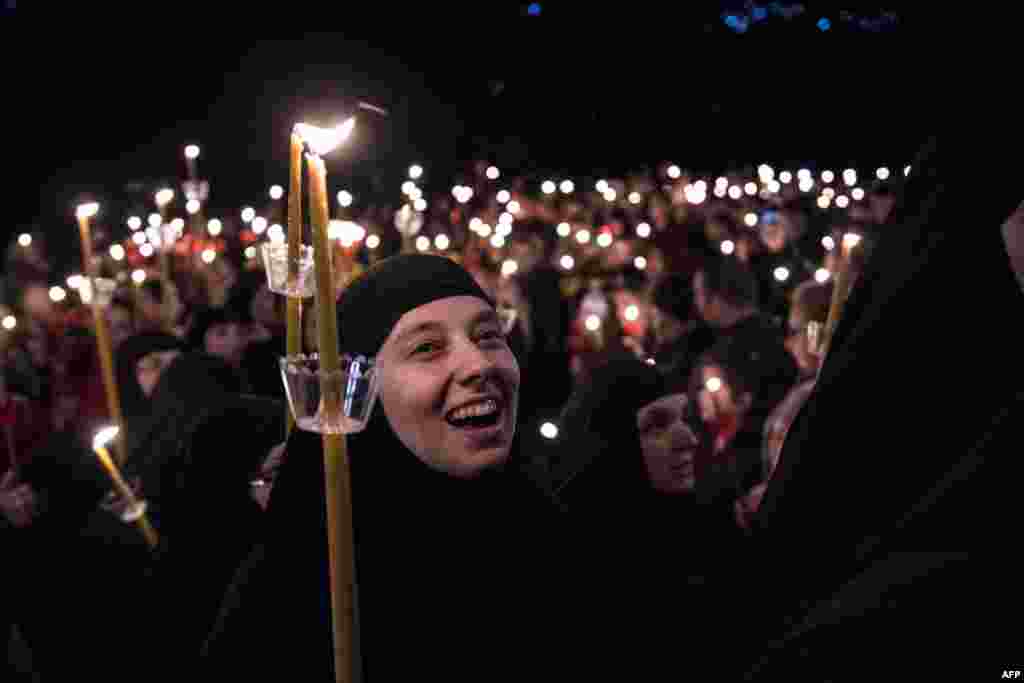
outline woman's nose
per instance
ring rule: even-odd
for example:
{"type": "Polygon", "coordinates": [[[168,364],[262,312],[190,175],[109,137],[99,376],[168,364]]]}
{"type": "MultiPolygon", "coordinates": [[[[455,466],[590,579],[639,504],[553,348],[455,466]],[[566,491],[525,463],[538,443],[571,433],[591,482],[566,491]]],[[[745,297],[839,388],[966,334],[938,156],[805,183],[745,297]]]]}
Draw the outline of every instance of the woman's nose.
{"type": "Polygon", "coordinates": [[[496,363],[492,357],[471,341],[461,345],[458,350],[457,379],[460,383],[467,384],[485,379],[493,373],[496,368],[496,363]]]}

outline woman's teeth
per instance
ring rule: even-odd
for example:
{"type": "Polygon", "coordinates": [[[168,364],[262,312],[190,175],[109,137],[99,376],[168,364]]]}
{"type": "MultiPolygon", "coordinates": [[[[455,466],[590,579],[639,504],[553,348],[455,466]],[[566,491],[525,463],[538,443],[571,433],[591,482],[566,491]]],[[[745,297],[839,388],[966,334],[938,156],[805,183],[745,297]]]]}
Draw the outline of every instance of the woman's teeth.
{"type": "Polygon", "coordinates": [[[487,400],[485,401],[461,408],[455,411],[450,415],[449,420],[455,421],[469,419],[467,418],[481,417],[495,413],[498,409],[497,402],[493,400],[487,400]]]}

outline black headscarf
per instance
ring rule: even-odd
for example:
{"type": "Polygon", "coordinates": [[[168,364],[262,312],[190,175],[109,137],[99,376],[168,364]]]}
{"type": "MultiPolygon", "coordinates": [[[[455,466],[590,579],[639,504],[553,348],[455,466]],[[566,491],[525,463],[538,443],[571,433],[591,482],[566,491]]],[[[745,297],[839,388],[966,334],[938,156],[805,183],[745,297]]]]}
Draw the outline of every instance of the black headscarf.
{"type": "MultiPolygon", "coordinates": [[[[985,449],[986,457],[972,455],[977,444],[992,433],[995,418],[1016,402],[1024,365],[1021,336],[1009,322],[1024,306],[1024,295],[1012,271],[999,228],[1023,197],[1014,165],[1019,163],[1022,143],[1011,127],[987,120],[962,138],[931,138],[915,161],[874,255],[851,294],[813,393],[792,425],[759,513],[759,537],[775,551],[791,557],[790,576],[780,578],[776,592],[790,601],[840,598],[839,585],[850,580],[860,588],[843,606],[858,612],[880,604],[900,584],[920,586],[923,592],[904,604],[937,604],[966,589],[963,572],[956,581],[933,577],[954,576],[942,568],[944,560],[919,551],[991,551],[984,539],[1004,539],[1013,532],[999,515],[992,515],[993,502],[1006,497],[1007,454],[985,449]],[[925,566],[932,581],[908,583],[925,566]],[[973,457],[976,467],[964,469],[973,457]]],[[[930,650],[959,655],[965,651],[950,636],[963,630],[930,610],[915,614],[892,610],[845,618],[851,629],[866,626],[880,641],[906,643],[899,635],[931,624],[930,650]],[[898,624],[889,639],[883,621],[898,624]]],[[[830,632],[817,646],[822,655],[846,659],[842,642],[857,642],[850,629],[822,628],[830,616],[817,616],[804,630],[818,638],[830,632]]],[[[806,637],[787,640],[793,650],[806,646],[806,637]]],[[[972,631],[993,618],[970,618],[972,631]]],[[[776,656],[781,659],[790,648],[782,646],[776,656]]]]}
{"type": "Polygon", "coordinates": [[[136,375],[136,365],[146,354],[183,349],[185,345],[174,336],[162,333],[140,333],[132,336],[122,342],[117,349],[115,360],[115,369],[123,417],[128,420],[148,414],[150,406],[150,400],[143,392],[136,375]]]}
{"type": "Polygon", "coordinates": [[[240,392],[241,386],[237,373],[221,359],[203,353],[187,352],[175,359],[163,372],[153,392],[150,416],[128,435],[128,459],[124,469],[126,474],[141,476],[143,493],[150,507],[155,524],[159,527],[165,496],[172,496],[180,492],[173,484],[183,464],[184,448],[191,433],[209,412],[219,408],[233,396],[240,392]]]}
{"type": "MultiPolygon", "coordinates": [[[[553,507],[518,471],[516,455],[505,466],[469,480],[453,478],[429,468],[403,446],[378,405],[364,431],[347,437],[351,474],[356,557],[358,643],[366,681],[398,680],[411,666],[434,677],[463,679],[478,675],[487,658],[502,656],[510,645],[504,640],[518,611],[536,603],[536,595],[523,600],[531,563],[541,561],[544,551],[537,534],[553,507]]],[[[318,434],[294,430],[288,440],[286,461],[276,482],[268,511],[267,541],[254,554],[230,591],[218,627],[207,645],[208,662],[214,669],[244,650],[249,629],[256,628],[251,609],[289,626],[275,649],[282,657],[260,659],[259,671],[288,671],[297,661],[326,681],[333,668],[330,625],[322,441],[318,434]]],[[[339,303],[339,335],[343,351],[375,356],[401,315],[432,301],[453,296],[475,296],[491,303],[469,274],[448,258],[423,255],[401,255],[378,263],[346,289],[339,303]]]]}
{"type": "Polygon", "coordinates": [[[208,306],[197,308],[192,314],[186,344],[190,350],[202,352],[205,350],[205,337],[207,332],[216,325],[232,323],[242,324],[246,322],[247,313],[235,307],[212,307],[208,306]]]}
{"type": "Polygon", "coordinates": [[[593,494],[604,495],[603,487],[585,483],[584,479],[591,481],[598,477],[606,486],[614,483],[617,497],[629,491],[631,496],[640,495],[646,497],[651,488],[644,470],[639,445],[639,434],[636,423],[636,413],[642,407],[666,394],[665,380],[655,367],[630,356],[625,355],[613,359],[595,370],[587,384],[576,389],[567,403],[559,421],[564,458],[557,476],[560,498],[571,506],[575,491],[585,489],[593,494]]]}

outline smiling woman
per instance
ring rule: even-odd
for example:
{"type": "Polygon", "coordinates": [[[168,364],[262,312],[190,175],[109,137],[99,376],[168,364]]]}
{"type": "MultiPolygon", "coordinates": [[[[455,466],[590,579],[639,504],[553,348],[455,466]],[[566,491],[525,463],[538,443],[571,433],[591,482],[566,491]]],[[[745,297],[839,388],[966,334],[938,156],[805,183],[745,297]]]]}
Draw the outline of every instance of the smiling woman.
{"type": "MultiPolygon", "coordinates": [[[[375,357],[380,375],[379,404],[364,431],[349,436],[357,589],[357,637],[364,680],[404,680],[411,664],[421,677],[474,681],[489,662],[515,660],[527,670],[549,655],[522,653],[512,630],[545,603],[543,585],[528,578],[536,561],[551,561],[556,507],[520,473],[515,437],[520,377],[518,363],[507,344],[493,302],[462,267],[445,257],[415,254],[383,260],[348,287],[338,303],[341,350],[375,357]],[[446,628],[437,628],[441,614],[446,628]]],[[[275,624],[293,624],[275,650],[282,655],[254,662],[263,678],[269,670],[286,672],[299,660],[305,666],[331,667],[331,627],[329,622],[321,441],[318,435],[295,430],[288,441],[285,459],[268,506],[269,538],[236,583],[207,651],[211,667],[228,666],[235,675],[256,633],[268,633],[275,624]]]]}

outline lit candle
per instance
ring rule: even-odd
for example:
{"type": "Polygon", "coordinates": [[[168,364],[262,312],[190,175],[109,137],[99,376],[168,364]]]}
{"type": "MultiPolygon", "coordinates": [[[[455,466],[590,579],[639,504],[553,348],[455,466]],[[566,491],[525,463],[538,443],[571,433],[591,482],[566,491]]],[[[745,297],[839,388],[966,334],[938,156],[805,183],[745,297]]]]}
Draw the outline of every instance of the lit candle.
{"type": "MultiPolygon", "coordinates": [[[[92,257],[90,219],[98,213],[99,207],[98,203],[88,203],[77,206],[76,213],[79,225],[83,267],[92,294],[91,303],[97,346],[108,409],[110,418],[121,428],[124,424],[113,366],[111,341],[106,318],[100,305],[96,283],[97,273],[92,257]]],[[[123,435],[123,428],[118,431],[123,435]]]]}
{"type": "Polygon", "coordinates": [[[100,430],[95,436],[93,442],[93,449],[103,467],[111,479],[118,494],[128,503],[130,512],[137,515],[134,521],[137,525],[151,548],[155,548],[158,543],[158,535],[146,516],[142,502],[138,500],[135,494],[125,481],[121,473],[111,457],[107,445],[119,435],[119,427],[111,426],[100,430]]]}
{"type": "MultiPolygon", "coordinates": [[[[340,385],[330,383],[326,380],[340,370],[334,281],[331,261],[332,247],[328,235],[329,211],[325,164],[320,157],[342,143],[351,133],[355,120],[351,118],[339,127],[326,130],[300,124],[296,127],[313,153],[306,156],[309,183],[310,213],[314,252],[318,316],[319,356],[321,375],[322,408],[325,422],[341,414],[340,385]]],[[[354,558],[350,477],[344,434],[324,434],[323,439],[329,554],[336,681],[352,681],[354,657],[353,624],[354,596],[353,592],[354,558]]]]}
{"type": "MultiPolygon", "coordinates": [[[[288,205],[288,276],[290,286],[298,277],[298,263],[302,238],[302,188],[301,175],[303,144],[301,136],[293,130],[290,139],[290,165],[288,205]]],[[[287,301],[287,323],[286,354],[292,356],[301,353],[302,306],[300,297],[289,297],[287,301]]],[[[293,416],[286,406],[286,431],[290,432],[293,425],[293,416]]]]}
{"type": "MultiPolygon", "coordinates": [[[[172,281],[171,274],[170,252],[171,246],[167,244],[165,238],[168,232],[164,231],[161,236],[160,261],[162,285],[162,307],[165,318],[169,318],[172,302],[170,287],[172,281]]],[[[174,198],[174,191],[169,188],[165,188],[155,193],[155,202],[158,208],[161,226],[167,222],[166,207],[174,198]]]]}
{"type": "Polygon", "coordinates": [[[827,353],[829,348],[851,285],[851,259],[853,250],[859,245],[862,239],[860,235],[853,233],[846,233],[842,239],[838,269],[833,282],[833,290],[828,314],[823,333],[823,338],[820,345],[822,359],[827,353]]]}

